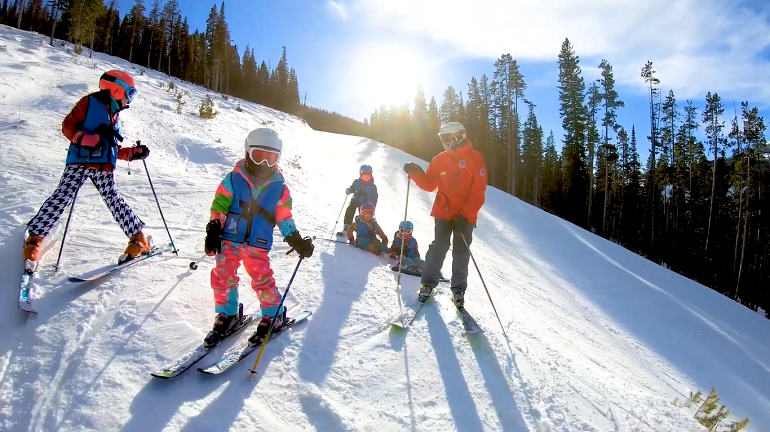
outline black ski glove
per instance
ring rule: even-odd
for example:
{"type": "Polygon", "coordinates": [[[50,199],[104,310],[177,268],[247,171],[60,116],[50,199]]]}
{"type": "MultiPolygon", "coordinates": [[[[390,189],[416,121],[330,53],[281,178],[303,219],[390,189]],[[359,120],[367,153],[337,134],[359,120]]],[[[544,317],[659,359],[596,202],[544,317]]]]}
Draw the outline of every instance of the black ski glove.
{"type": "Polygon", "coordinates": [[[129,158],[130,161],[141,160],[145,159],[149,156],[150,152],[149,148],[146,145],[140,144],[136,146],[131,148],[130,147],[131,154],[129,158]]]}
{"type": "Polygon", "coordinates": [[[471,225],[467,218],[465,216],[461,215],[456,215],[453,219],[454,221],[455,229],[461,232],[466,232],[467,228],[471,225]]]}
{"type": "Polygon", "coordinates": [[[418,174],[425,174],[424,170],[419,165],[409,162],[411,163],[406,163],[403,168],[406,173],[411,175],[418,174]]]}
{"type": "Polygon", "coordinates": [[[207,255],[211,256],[212,255],[221,253],[221,245],[222,241],[221,239],[222,229],[221,224],[219,219],[215,219],[208,222],[206,226],[205,251],[207,255]]]}
{"type": "Polygon", "coordinates": [[[303,239],[300,235],[298,231],[294,231],[291,235],[285,238],[285,240],[298,254],[304,258],[308,258],[311,257],[314,250],[314,246],[310,237],[306,237],[303,239]]]}

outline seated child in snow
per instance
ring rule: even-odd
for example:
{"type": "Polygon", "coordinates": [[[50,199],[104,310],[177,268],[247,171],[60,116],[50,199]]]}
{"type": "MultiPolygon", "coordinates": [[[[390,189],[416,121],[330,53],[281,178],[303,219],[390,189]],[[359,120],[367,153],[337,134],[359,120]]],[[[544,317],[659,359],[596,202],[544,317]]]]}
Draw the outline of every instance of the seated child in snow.
{"type": "Polygon", "coordinates": [[[394,259],[398,259],[403,244],[403,256],[402,258],[403,268],[410,268],[417,269],[421,271],[424,265],[424,261],[420,257],[418,246],[416,239],[412,236],[413,226],[412,222],[408,221],[404,221],[399,224],[399,229],[394,235],[394,240],[390,249],[390,258],[394,259]]]}
{"type": "Polygon", "coordinates": [[[371,252],[377,255],[387,252],[388,239],[383,231],[374,218],[374,205],[371,203],[365,203],[360,208],[360,216],[356,217],[355,221],[347,227],[346,234],[351,244],[371,252]],[[354,239],[353,233],[356,233],[356,238],[354,239]],[[378,236],[383,241],[378,240],[378,236]]]}

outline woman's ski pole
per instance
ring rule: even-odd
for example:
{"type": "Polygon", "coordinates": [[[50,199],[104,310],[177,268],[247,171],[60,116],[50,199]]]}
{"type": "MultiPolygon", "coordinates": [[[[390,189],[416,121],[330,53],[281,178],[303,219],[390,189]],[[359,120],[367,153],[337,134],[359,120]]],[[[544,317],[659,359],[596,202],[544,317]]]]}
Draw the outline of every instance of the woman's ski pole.
{"type": "MultiPolygon", "coordinates": [[[[142,159],[149,183],[157,205],[159,210],[160,215],[164,224],[166,230],[173,248],[173,252],[178,256],[178,251],[174,243],[167,224],[165,219],[156,193],[146,164],[146,160],[142,159]]],[[[141,144],[141,141],[136,141],[137,146],[141,144]]]]}

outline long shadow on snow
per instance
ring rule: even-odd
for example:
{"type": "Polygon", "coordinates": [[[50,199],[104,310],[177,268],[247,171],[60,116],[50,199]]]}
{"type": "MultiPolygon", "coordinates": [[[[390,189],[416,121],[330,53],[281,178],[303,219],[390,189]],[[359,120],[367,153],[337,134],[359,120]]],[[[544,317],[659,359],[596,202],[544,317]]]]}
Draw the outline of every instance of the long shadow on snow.
{"type": "Polygon", "coordinates": [[[347,426],[343,420],[321,396],[317,394],[310,395],[304,394],[299,397],[299,401],[303,412],[306,416],[310,424],[319,432],[332,431],[348,431],[354,429],[347,426]]]}
{"type": "Polygon", "coordinates": [[[528,431],[528,427],[512,394],[505,375],[494,351],[491,347],[490,343],[485,334],[469,335],[469,342],[484,380],[486,387],[496,411],[503,431],[528,431]]]}
{"type": "Polygon", "coordinates": [[[433,306],[423,308],[424,316],[435,354],[440,374],[443,382],[450,411],[458,431],[479,431],[484,429],[468,385],[464,377],[457,353],[446,325],[441,316],[435,300],[433,306]]]}
{"type": "MultiPolygon", "coordinates": [[[[770,402],[765,389],[770,388],[770,347],[759,341],[770,340],[770,323],[758,314],[706,287],[649,261],[618,245],[588,232],[509,196],[503,199],[499,196],[485,204],[486,213],[498,215],[515,214],[513,218],[498,220],[512,224],[525,238],[529,247],[567,280],[573,288],[615,323],[691,378],[703,390],[716,385],[724,401],[741,408],[742,413],[761,423],[770,421],[770,402]],[[739,341],[747,338],[740,332],[748,329],[755,333],[754,343],[739,341]],[[726,374],[723,365],[729,365],[732,372],[726,374]]],[[[519,260],[531,262],[530,258],[516,248],[506,248],[508,253],[519,260]]]]}
{"type": "MultiPolygon", "coordinates": [[[[243,408],[244,403],[261,379],[261,374],[251,381],[247,380],[247,367],[251,366],[256,354],[250,356],[242,361],[242,366],[236,367],[220,376],[206,376],[194,370],[199,366],[211,364],[230,347],[251,333],[247,329],[239,338],[223,343],[198,364],[171,382],[153,378],[149,379],[144,387],[135,395],[130,407],[131,419],[122,427],[121,432],[152,432],[166,430],[173,417],[185,403],[198,401],[205,398],[222,385],[222,381],[229,379],[233,380],[218,397],[196,415],[189,420],[182,430],[187,431],[203,431],[226,430],[232,425],[243,408]],[[158,409],[158,401],[163,401],[163,409],[158,409]]],[[[283,352],[289,341],[283,336],[272,341],[266,347],[258,369],[263,372],[276,356],[283,352]]]]}
{"type": "MultiPolygon", "coordinates": [[[[116,358],[126,350],[123,348],[118,348],[99,370],[82,391],[77,394],[73,394],[67,404],[66,410],[56,424],[57,429],[63,425],[72,412],[71,406],[79,406],[88,405],[88,393],[97,383],[105,372],[116,358]]],[[[129,343],[143,327],[146,322],[169,296],[191,272],[189,270],[177,276],[178,280],[164,295],[137,325],[131,325],[132,331],[128,333],[118,346],[123,347],[129,346],[129,343]]],[[[68,362],[61,379],[60,383],[65,383],[70,380],[74,380],[78,373],[81,363],[95,338],[91,337],[87,342],[76,350],[83,352],[73,360],[68,362]]],[[[57,418],[51,418],[50,421],[56,422],[57,418]]]]}
{"type": "Polygon", "coordinates": [[[376,258],[373,254],[341,244],[336,244],[342,248],[336,248],[333,255],[325,251],[320,254],[324,289],[320,305],[313,313],[312,323],[308,327],[298,361],[298,373],[301,378],[319,385],[323,382],[332,366],[339,341],[339,333],[351,310],[353,303],[356,302],[367,286],[368,274],[372,267],[370,263],[376,263],[376,258]],[[361,254],[360,258],[354,254],[361,254]],[[371,261],[367,262],[370,256],[371,261]]]}
{"type": "MultiPolygon", "coordinates": [[[[48,389],[41,390],[34,381],[49,373],[51,378],[56,374],[56,360],[61,360],[65,346],[64,339],[59,340],[60,335],[50,331],[41,333],[36,328],[47,321],[44,317],[51,315],[47,311],[39,307],[33,297],[33,305],[40,315],[29,314],[20,310],[17,305],[20,280],[23,263],[20,250],[23,243],[26,226],[21,224],[11,230],[0,246],[0,254],[6,261],[0,282],[9,289],[2,290],[4,294],[0,316],[0,326],[7,334],[0,339],[0,353],[10,353],[9,357],[0,358],[0,374],[4,383],[12,380],[12,417],[6,421],[14,425],[14,430],[28,430],[32,425],[32,416],[33,408],[48,396],[48,389]],[[51,344],[51,337],[56,340],[51,344]]],[[[33,279],[33,293],[48,279],[51,273],[48,263],[60,238],[61,224],[57,223],[43,244],[41,251],[42,260],[38,270],[38,276],[33,279]]],[[[0,424],[5,416],[0,413],[0,424]]]]}
{"type": "MultiPolygon", "coordinates": [[[[287,334],[276,338],[266,346],[258,367],[259,374],[256,374],[252,380],[248,380],[249,371],[259,352],[253,353],[236,366],[219,376],[208,376],[198,373],[200,381],[208,381],[221,385],[222,380],[229,379],[227,386],[217,397],[195,416],[189,419],[188,423],[180,430],[184,432],[198,432],[224,430],[228,430],[235,421],[245,406],[245,402],[255,391],[259,393],[258,387],[265,372],[274,359],[284,353],[286,347],[293,342],[287,336],[293,332],[290,328],[287,334]]],[[[291,327],[295,332],[298,327],[291,327]]],[[[252,333],[247,330],[247,334],[252,333]]]]}

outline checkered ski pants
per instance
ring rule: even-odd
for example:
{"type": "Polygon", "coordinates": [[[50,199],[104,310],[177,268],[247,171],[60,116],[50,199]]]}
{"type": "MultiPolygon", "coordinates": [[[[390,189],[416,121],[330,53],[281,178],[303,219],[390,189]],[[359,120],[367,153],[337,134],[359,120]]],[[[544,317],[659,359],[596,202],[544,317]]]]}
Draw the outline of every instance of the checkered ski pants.
{"type": "Polygon", "coordinates": [[[59,219],[66,208],[71,204],[76,193],[83,184],[89,177],[102,197],[105,203],[127,237],[131,237],[139,233],[144,226],[143,222],[139,219],[125,202],[116,189],[114,180],[113,171],[103,171],[83,165],[72,164],[66,166],[57,189],[44,203],[33,219],[29,221],[27,225],[30,235],[37,237],[46,237],[59,219]]]}

